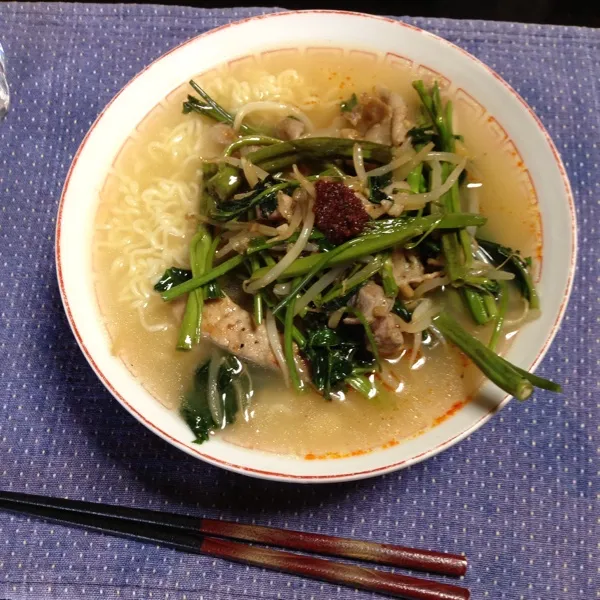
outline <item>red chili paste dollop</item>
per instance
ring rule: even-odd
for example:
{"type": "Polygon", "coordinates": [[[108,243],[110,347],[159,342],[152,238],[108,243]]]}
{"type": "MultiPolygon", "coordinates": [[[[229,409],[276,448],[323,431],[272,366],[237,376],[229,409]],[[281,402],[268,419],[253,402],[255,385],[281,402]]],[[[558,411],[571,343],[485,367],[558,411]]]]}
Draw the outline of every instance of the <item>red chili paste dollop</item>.
{"type": "Polygon", "coordinates": [[[314,207],[315,217],[315,225],[332,243],[339,244],[362,233],[370,218],[365,210],[361,201],[352,190],[342,183],[324,180],[320,180],[315,183],[316,199],[314,207]]]}

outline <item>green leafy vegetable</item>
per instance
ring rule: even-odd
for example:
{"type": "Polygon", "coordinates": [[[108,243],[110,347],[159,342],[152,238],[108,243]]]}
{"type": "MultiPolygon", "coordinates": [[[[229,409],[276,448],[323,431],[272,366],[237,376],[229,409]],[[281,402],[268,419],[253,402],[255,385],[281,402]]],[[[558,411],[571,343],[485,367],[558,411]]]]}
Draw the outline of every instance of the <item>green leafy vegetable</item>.
{"type": "MultiPolygon", "coordinates": [[[[485,224],[486,218],[476,215],[455,213],[441,217],[434,215],[426,217],[388,219],[371,222],[363,234],[344,243],[326,254],[317,254],[297,259],[282,274],[283,279],[297,276],[306,273],[314,275],[326,267],[331,267],[361,258],[367,255],[377,253],[395,246],[403,245],[413,238],[431,229],[453,229],[464,226],[485,224]]],[[[267,272],[264,268],[254,274],[255,278],[262,276],[267,272]]],[[[193,280],[182,285],[191,285],[193,280]]],[[[175,293],[174,289],[164,294],[175,293]]]]}
{"type": "Polygon", "coordinates": [[[394,303],[392,310],[395,314],[399,316],[406,322],[410,322],[412,318],[412,314],[407,308],[403,301],[399,298],[397,298],[394,303]]]}
{"type": "Polygon", "coordinates": [[[210,215],[214,220],[225,221],[230,220],[246,213],[251,209],[257,206],[261,208],[261,212],[267,215],[274,211],[277,207],[277,195],[279,191],[287,192],[299,185],[298,182],[284,180],[282,182],[278,176],[269,176],[259,183],[249,192],[244,197],[237,199],[223,201],[217,204],[210,215]]]}
{"type": "Polygon", "coordinates": [[[480,325],[484,325],[490,321],[492,317],[488,312],[486,307],[485,296],[472,287],[465,286],[460,289],[462,299],[464,299],[465,303],[468,307],[472,317],[476,324],[480,325]]]}
{"type": "MultiPolygon", "coordinates": [[[[222,425],[214,423],[208,403],[209,392],[208,388],[209,360],[196,370],[191,388],[186,394],[182,403],[181,414],[196,437],[194,443],[200,444],[208,440],[210,434],[222,425]]],[[[239,403],[235,385],[240,387],[242,396],[248,397],[251,393],[251,383],[245,367],[238,358],[229,354],[222,362],[217,379],[217,383],[219,399],[222,405],[226,424],[230,424],[234,422],[239,409],[239,403]]]]}
{"type": "MultiPolygon", "coordinates": [[[[413,86],[418,94],[431,125],[411,130],[413,142],[423,143],[427,137],[435,143],[435,148],[443,152],[454,152],[456,139],[453,130],[453,107],[451,101],[443,104],[438,83],[436,81],[429,91],[422,81],[414,81],[413,86]]],[[[456,231],[444,232],[441,236],[441,243],[445,259],[447,273],[454,284],[463,284],[466,272],[472,261],[471,236],[464,227],[456,231]]],[[[476,324],[485,324],[495,316],[497,310],[492,298],[472,288],[464,288],[462,295],[476,324]]],[[[460,212],[459,182],[456,182],[440,200],[443,211],[447,214],[460,212]]],[[[442,183],[448,178],[454,166],[444,161],[441,166],[442,183]]]]}
{"type": "MultiPolygon", "coordinates": [[[[188,295],[184,314],[180,328],[176,347],[180,350],[189,351],[193,345],[199,343],[201,336],[201,328],[204,303],[204,288],[201,287],[196,289],[188,295]]],[[[198,277],[203,275],[207,264],[210,260],[210,251],[212,243],[212,238],[206,227],[200,225],[190,244],[190,261],[192,269],[192,277],[198,277]]]]}
{"type": "MultiPolygon", "coordinates": [[[[169,290],[174,287],[186,282],[192,279],[192,271],[187,269],[183,269],[176,267],[170,267],[164,273],[159,280],[154,286],[154,290],[161,293],[169,290]]],[[[204,288],[205,300],[217,299],[225,297],[217,281],[212,279],[204,288]]],[[[209,260],[207,262],[207,271],[212,270],[212,263],[214,259],[214,252],[219,241],[216,237],[211,247],[209,260]]]]}
{"type": "Polygon", "coordinates": [[[384,175],[371,177],[368,178],[369,199],[371,203],[380,204],[382,200],[388,199],[388,195],[383,190],[392,182],[392,174],[391,172],[384,175]]]}
{"type": "Polygon", "coordinates": [[[290,377],[290,380],[296,392],[300,392],[305,388],[297,368],[294,356],[293,338],[295,305],[297,297],[294,295],[287,307],[284,322],[284,351],[286,363],[290,377]]]}
{"type": "Polygon", "coordinates": [[[495,318],[493,330],[488,345],[491,351],[495,351],[501,334],[508,305],[508,286],[506,282],[503,281],[499,283],[500,290],[498,296],[498,312],[495,318]]]}
{"type": "Polygon", "coordinates": [[[351,291],[360,286],[370,279],[383,268],[387,256],[380,254],[371,259],[364,267],[352,275],[345,279],[339,284],[334,286],[322,299],[322,304],[328,304],[335,299],[346,295],[351,291]]]}
{"type": "Polygon", "coordinates": [[[364,375],[353,372],[353,374],[345,379],[345,383],[358,392],[367,399],[371,399],[378,395],[379,390],[375,382],[364,375]]]}
{"type": "MultiPolygon", "coordinates": [[[[214,280],[203,286],[205,300],[210,300],[223,298],[224,294],[217,280],[214,280]]],[[[216,251],[220,242],[220,236],[216,236],[211,245],[207,258],[205,270],[204,272],[210,272],[213,268],[216,251]]]]}
{"type": "Polygon", "coordinates": [[[431,123],[420,127],[415,127],[409,130],[407,135],[411,137],[412,145],[425,145],[432,142],[437,146],[439,146],[439,137],[436,130],[431,123]]]}
{"type": "MultiPolygon", "coordinates": [[[[247,155],[249,161],[270,173],[274,173],[289,168],[294,164],[304,161],[330,161],[334,159],[352,159],[355,141],[350,139],[323,137],[308,137],[266,146],[247,155]]],[[[222,201],[230,199],[244,183],[244,178],[240,169],[230,165],[221,165],[219,170],[207,183],[207,190],[222,201]]],[[[373,142],[361,142],[364,160],[379,164],[384,164],[390,161],[392,156],[391,147],[373,142]]]]}
{"type": "MultiPolygon", "coordinates": [[[[250,145],[254,146],[259,145],[259,146],[276,144],[282,142],[279,139],[264,135],[256,134],[258,135],[249,135],[241,137],[230,144],[226,149],[224,153],[225,156],[231,156],[242,148],[250,145]]],[[[215,175],[217,168],[215,172],[210,175],[215,175]]]]}
{"type": "Polygon", "coordinates": [[[407,183],[409,184],[411,192],[414,194],[416,194],[426,190],[425,181],[423,174],[423,162],[410,172],[407,177],[407,183]]]}
{"type": "MultiPolygon", "coordinates": [[[[183,103],[183,113],[187,114],[191,112],[197,112],[219,122],[233,125],[234,120],[234,116],[223,108],[210,97],[195,81],[191,80],[189,84],[200,96],[202,100],[198,100],[196,97],[189,95],[186,102],[183,103]]],[[[254,135],[260,133],[247,125],[241,124],[240,131],[245,135],[254,135]]]]}
{"type": "Polygon", "coordinates": [[[345,307],[349,304],[351,300],[359,290],[362,287],[363,283],[361,283],[348,292],[344,296],[339,296],[325,303],[322,299],[317,303],[320,309],[328,313],[328,314],[337,310],[345,307]]]}
{"type": "MultiPolygon", "coordinates": [[[[256,326],[260,325],[263,321],[264,313],[264,299],[263,294],[259,293],[254,295],[253,299],[254,315],[254,319],[256,326]]],[[[248,268],[250,275],[260,267],[259,258],[257,254],[253,254],[249,256],[248,263],[248,268]]]]}
{"type": "Polygon", "coordinates": [[[361,331],[361,327],[341,325],[335,330],[331,329],[323,322],[314,317],[316,321],[307,331],[307,344],[302,352],[310,363],[313,384],[322,393],[325,398],[330,399],[332,392],[346,389],[347,384],[346,379],[352,376],[356,368],[363,368],[367,366],[373,371],[373,354],[366,349],[361,331]]]}
{"type": "Polygon", "coordinates": [[[381,370],[381,362],[378,349],[372,329],[365,316],[360,310],[352,306],[348,306],[346,309],[354,315],[363,327],[370,347],[370,350],[373,355],[378,370],[381,370]]]}
{"type": "Polygon", "coordinates": [[[170,267],[164,273],[159,280],[154,286],[154,290],[158,292],[164,292],[191,279],[192,278],[192,274],[191,270],[174,267],[170,267]]]}
{"type": "Polygon", "coordinates": [[[488,254],[494,264],[514,273],[515,277],[515,282],[518,286],[520,291],[523,296],[529,303],[530,308],[535,309],[539,309],[540,305],[539,299],[532,276],[529,271],[531,264],[531,258],[525,259],[521,257],[519,253],[509,248],[487,240],[478,239],[478,243],[488,254]]]}
{"type": "Polygon", "coordinates": [[[351,112],[358,104],[358,100],[357,96],[354,92],[348,100],[344,101],[340,104],[340,108],[341,112],[351,112]]]}
{"type": "Polygon", "coordinates": [[[218,265],[200,277],[195,277],[176,286],[168,289],[161,294],[162,300],[169,301],[217,279],[218,278],[244,263],[245,257],[242,255],[237,255],[218,265]]]}
{"type": "MultiPolygon", "coordinates": [[[[408,134],[411,138],[412,143],[416,146],[420,145],[424,145],[433,141],[436,147],[440,146],[440,139],[438,134],[433,125],[430,123],[423,126],[411,128],[408,132],[408,134]]],[[[464,141],[464,136],[455,134],[453,136],[454,140],[464,141]]]]}
{"type": "Polygon", "coordinates": [[[423,239],[417,248],[419,255],[423,264],[427,264],[428,259],[439,259],[442,252],[439,242],[433,239],[431,235],[423,239]]]}

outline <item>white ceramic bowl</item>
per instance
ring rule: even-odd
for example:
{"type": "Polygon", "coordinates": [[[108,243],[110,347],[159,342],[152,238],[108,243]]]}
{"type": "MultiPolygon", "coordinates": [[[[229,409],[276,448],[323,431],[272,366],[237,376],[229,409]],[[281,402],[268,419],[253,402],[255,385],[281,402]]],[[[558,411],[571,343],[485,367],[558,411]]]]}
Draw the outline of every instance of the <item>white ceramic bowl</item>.
{"type": "Polygon", "coordinates": [[[327,460],[305,460],[244,449],[216,439],[201,446],[191,444],[191,433],[176,412],[170,412],[149,395],[119,359],[111,355],[108,338],[100,315],[92,282],[91,255],[92,227],[100,191],[108,170],[132,129],[156,104],[193,75],[230,60],[264,50],[311,45],[362,49],[397,55],[447,77],[475,107],[484,108],[496,119],[500,134],[511,140],[526,166],[539,201],[544,239],[555,242],[543,244],[544,265],[539,285],[544,308],[541,318],[520,333],[508,354],[508,360],[532,370],[540,363],[560,324],[571,288],[576,252],[576,219],[571,192],[562,162],[544,127],[523,100],[493,71],[461,49],[433,35],[403,23],[384,18],[345,12],[308,11],[267,15],[223,26],[182,44],[149,66],[120,91],[92,126],[75,157],[65,184],[57,218],[56,256],[59,285],[69,322],[84,354],[102,382],[127,410],[156,434],[191,455],[227,469],[254,476],[280,480],[313,482],[358,479],[402,468],[429,457],[455,444],[486,422],[510,398],[490,383],[484,386],[479,397],[439,425],[399,445],[360,456],[327,460]]]}

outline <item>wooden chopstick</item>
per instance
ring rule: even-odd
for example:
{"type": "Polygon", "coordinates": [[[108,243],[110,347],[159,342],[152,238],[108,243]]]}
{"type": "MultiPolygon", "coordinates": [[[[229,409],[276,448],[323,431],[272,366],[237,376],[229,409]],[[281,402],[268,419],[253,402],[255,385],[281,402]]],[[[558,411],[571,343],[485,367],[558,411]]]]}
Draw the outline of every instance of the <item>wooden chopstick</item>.
{"type": "Polygon", "coordinates": [[[139,540],[166,545],[182,551],[208,555],[330,582],[387,594],[409,600],[469,600],[470,595],[467,589],[452,585],[372,569],[283,551],[251,546],[244,543],[208,537],[157,524],[82,512],[6,499],[0,498],[0,508],[77,526],[81,526],[101,532],[129,537],[139,540]]]}
{"type": "Polygon", "coordinates": [[[134,521],[140,523],[158,525],[197,534],[204,534],[287,548],[293,550],[334,556],[453,576],[460,576],[465,574],[468,562],[464,556],[367,541],[336,537],[315,533],[292,531],[262,526],[242,524],[226,521],[200,518],[172,513],[41,496],[12,492],[0,492],[0,500],[16,503],[21,506],[25,505],[58,508],[74,512],[134,521]]]}

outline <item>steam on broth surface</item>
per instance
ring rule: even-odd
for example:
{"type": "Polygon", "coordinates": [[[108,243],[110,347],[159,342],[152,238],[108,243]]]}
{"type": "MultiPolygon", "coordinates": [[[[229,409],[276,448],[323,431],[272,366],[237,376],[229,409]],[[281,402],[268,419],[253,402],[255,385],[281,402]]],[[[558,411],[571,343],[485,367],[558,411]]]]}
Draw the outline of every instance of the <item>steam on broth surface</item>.
{"type": "MultiPolygon", "coordinates": [[[[213,346],[207,339],[185,351],[176,351],[185,298],[164,302],[153,287],[168,267],[190,268],[190,243],[200,223],[203,182],[203,159],[222,157],[228,131],[196,113],[183,115],[180,108],[188,93],[187,84],[169,95],[134,131],[119,155],[100,195],[93,255],[98,298],[114,351],[155,398],[176,410],[191,385],[196,369],[212,355],[213,346]]],[[[413,353],[410,343],[394,356],[382,357],[383,371],[375,376],[379,393],[370,399],[349,388],[327,400],[313,388],[299,394],[288,387],[278,371],[249,365],[254,385],[247,419],[239,417],[218,434],[231,443],[267,451],[313,457],[346,455],[401,441],[440,421],[448,413],[473,397],[483,378],[458,349],[428,330],[419,338],[424,343],[413,353]]],[[[248,57],[205,74],[195,79],[209,96],[234,115],[251,102],[272,101],[293,105],[309,118],[314,129],[310,136],[340,136],[340,103],[382,87],[399,94],[407,103],[406,120],[413,124],[418,122],[420,101],[411,83],[417,79],[434,80],[402,63],[358,52],[286,50],[248,57]]],[[[478,185],[478,204],[465,208],[488,218],[477,234],[520,251],[523,257],[534,256],[534,271],[540,266],[541,236],[535,194],[516,154],[489,118],[449,88],[446,95],[454,100],[454,131],[464,136],[464,147],[473,170],[470,176],[478,185]]],[[[443,293],[433,291],[431,301],[447,308],[469,332],[487,344],[494,322],[477,326],[464,310],[461,294],[445,287],[443,293]]],[[[499,347],[500,351],[524,320],[524,302],[510,281],[511,289],[499,347]]],[[[273,128],[287,113],[264,110],[251,113],[244,121],[256,129],[273,128]]],[[[236,281],[228,281],[227,292],[237,300],[236,281]]]]}

